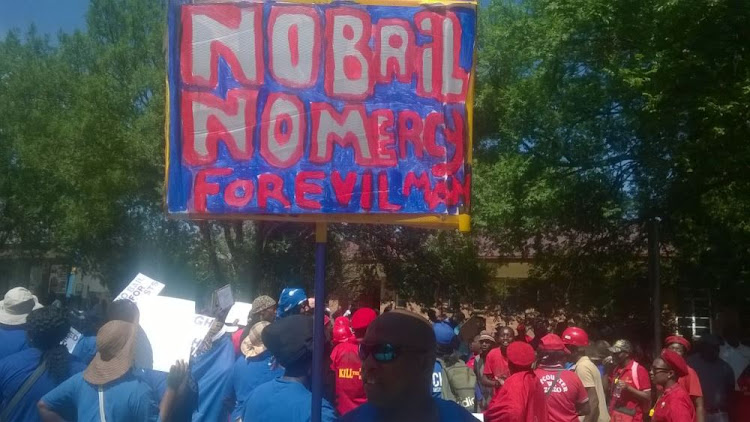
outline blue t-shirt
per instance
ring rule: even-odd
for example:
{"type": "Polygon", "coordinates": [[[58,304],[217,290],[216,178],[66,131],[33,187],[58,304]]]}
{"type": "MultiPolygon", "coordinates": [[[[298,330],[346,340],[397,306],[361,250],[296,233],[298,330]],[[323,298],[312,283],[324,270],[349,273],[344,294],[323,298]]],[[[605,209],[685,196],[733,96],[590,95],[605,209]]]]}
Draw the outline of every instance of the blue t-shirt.
{"type": "MultiPolygon", "coordinates": [[[[192,419],[192,415],[198,406],[198,397],[197,386],[193,379],[189,379],[187,386],[175,403],[174,407],[171,414],[170,421],[175,422],[190,422],[192,419]]],[[[160,403],[167,389],[167,379],[168,373],[150,369],[134,369],[139,378],[143,379],[151,388],[156,402],[160,403]]]]}
{"type": "Polygon", "coordinates": [[[231,415],[231,422],[243,417],[245,400],[256,387],[283,375],[284,371],[281,367],[272,368],[272,355],[267,351],[253,358],[248,358],[241,356],[237,359],[231,371],[231,376],[225,390],[225,396],[230,403],[234,401],[235,405],[231,415]]]}
{"type": "MultiPolygon", "coordinates": [[[[439,418],[439,422],[477,422],[477,419],[469,412],[454,402],[441,399],[434,399],[438,410],[439,418]]],[[[381,418],[378,414],[378,410],[369,403],[365,403],[342,417],[338,422],[383,422],[381,418]]]]}
{"type": "Polygon", "coordinates": [[[74,348],[72,354],[82,361],[88,364],[92,361],[96,354],[96,336],[83,336],[79,341],[74,348]]]}
{"type": "Polygon", "coordinates": [[[435,398],[442,398],[442,388],[443,384],[442,373],[442,366],[437,360],[434,365],[432,377],[432,396],[435,398]]]}
{"type": "MultiPolygon", "coordinates": [[[[147,383],[131,371],[122,377],[110,383],[103,386],[103,405],[107,422],[158,421],[159,411],[153,392],[147,383]]],[[[42,399],[49,409],[64,417],[70,415],[79,422],[100,422],[98,386],[93,385],[84,380],[82,372],[73,376],[45,395],[42,399]]]]}
{"type": "MultiPolygon", "coordinates": [[[[262,422],[309,422],[311,418],[311,409],[312,393],[304,386],[298,382],[286,380],[282,378],[277,378],[255,388],[245,402],[245,410],[243,416],[243,421],[262,422]]],[[[321,422],[336,422],[336,412],[329,402],[323,399],[321,418],[321,422]]]]}
{"type": "MultiPolygon", "coordinates": [[[[12,399],[16,393],[37,368],[41,362],[42,350],[35,348],[28,348],[0,360],[0,409],[4,409],[12,399]]],[[[57,387],[60,383],[52,377],[47,368],[34,383],[9,415],[9,421],[22,421],[26,422],[41,421],[37,408],[37,402],[47,393],[57,387]]],[[[66,379],[75,374],[81,372],[86,368],[85,364],[77,359],[70,357],[68,373],[66,379]]]]}
{"type": "Polygon", "coordinates": [[[21,351],[29,347],[27,340],[26,328],[26,324],[13,326],[9,325],[0,324],[0,360],[10,355],[21,351]]]}
{"type": "Polygon", "coordinates": [[[198,386],[198,409],[193,415],[192,422],[213,422],[226,420],[228,413],[224,401],[224,393],[235,358],[234,346],[231,340],[231,335],[226,335],[214,342],[211,349],[194,359],[191,366],[191,373],[198,386]]]}

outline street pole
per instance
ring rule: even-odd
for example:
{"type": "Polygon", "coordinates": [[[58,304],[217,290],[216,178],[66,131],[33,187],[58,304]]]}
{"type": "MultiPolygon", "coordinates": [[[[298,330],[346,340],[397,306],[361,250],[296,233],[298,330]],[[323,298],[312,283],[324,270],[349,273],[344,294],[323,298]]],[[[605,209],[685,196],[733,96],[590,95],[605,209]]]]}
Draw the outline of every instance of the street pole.
{"type": "Polygon", "coordinates": [[[314,333],[312,383],[312,405],[311,422],[321,422],[322,402],[323,397],[324,359],[324,347],[325,339],[324,326],[325,298],[325,279],[326,259],[327,223],[316,223],[315,232],[315,277],[314,281],[315,297],[314,320],[314,333]]]}
{"type": "Polygon", "coordinates": [[[662,307],[661,300],[660,265],[659,225],[661,218],[655,217],[648,220],[648,276],[652,289],[653,322],[654,344],[654,356],[660,355],[662,337],[661,314],[662,307]]]}

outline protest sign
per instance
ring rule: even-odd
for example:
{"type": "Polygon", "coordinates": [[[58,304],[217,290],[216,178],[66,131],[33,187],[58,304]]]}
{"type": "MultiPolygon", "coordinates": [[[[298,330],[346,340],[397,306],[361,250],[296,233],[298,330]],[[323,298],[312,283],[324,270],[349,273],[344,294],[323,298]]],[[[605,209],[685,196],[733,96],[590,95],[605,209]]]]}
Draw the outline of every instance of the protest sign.
{"type": "Polygon", "coordinates": [[[252,304],[243,302],[235,302],[231,308],[225,319],[225,324],[234,324],[234,322],[238,320],[237,325],[242,326],[246,326],[249,314],[252,308],[252,304]]]}
{"type": "Polygon", "coordinates": [[[469,212],[474,50],[476,27],[476,3],[472,1],[446,1],[438,9],[429,4],[409,1],[356,4],[290,2],[184,4],[183,0],[171,0],[168,21],[168,79],[169,83],[166,200],[169,215],[196,218],[246,218],[273,219],[294,218],[300,221],[353,221],[357,222],[422,221],[456,224],[469,212]]]}
{"type": "Polygon", "coordinates": [[[162,291],[165,286],[164,284],[140,273],[139,273],[119,295],[113,300],[127,299],[137,303],[144,297],[153,296],[157,296],[162,291]]]}
{"type": "Polygon", "coordinates": [[[75,329],[71,327],[70,330],[63,341],[63,343],[66,347],[69,353],[72,353],[75,347],[82,337],[82,334],[75,329]]]}
{"type": "Polygon", "coordinates": [[[190,333],[191,331],[191,346],[190,353],[193,354],[195,350],[199,347],[209,330],[215,319],[215,318],[197,314],[195,314],[191,320],[190,333]]]}
{"type": "Polygon", "coordinates": [[[231,308],[234,303],[234,300],[232,291],[231,286],[228,284],[216,290],[216,295],[218,308],[222,310],[227,310],[231,308]]]}
{"type": "Polygon", "coordinates": [[[193,319],[195,312],[195,302],[187,300],[161,296],[141,297],[137,304],[140,312],[140,324],[147,336],[152,347],[153,352],[154,370],[168,372],[171,366],[178,360],[189,361],[193,336],[193,319]]]}

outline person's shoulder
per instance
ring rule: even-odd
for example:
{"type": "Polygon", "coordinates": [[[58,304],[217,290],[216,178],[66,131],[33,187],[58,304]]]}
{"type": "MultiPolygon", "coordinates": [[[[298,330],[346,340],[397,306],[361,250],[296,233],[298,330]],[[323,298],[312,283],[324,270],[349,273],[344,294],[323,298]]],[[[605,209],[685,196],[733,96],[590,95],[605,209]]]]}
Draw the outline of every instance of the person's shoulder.
{"type": "Polygon", "coordinates": [[[459,405],[455,402],[436,398],[435,401],[437,405],[440,419],[441,421],[460,422],[476,422],[477,420],[472,414],[463,407],[459,405]]]}
{"type": "Polygon", "coordinates": [[[351,411],[340,417],[338,421],[341,422],[367,422],[374,421],[376,413],[375,409],[370,403],[365,403],[351,411]]]}
{"type": "Polygon", "coordinates": [[[71,376],[75,374],[82,373],[86,368],[88,364],[76,356],[72,355],[69,355],[69,372],[71,376]]]}

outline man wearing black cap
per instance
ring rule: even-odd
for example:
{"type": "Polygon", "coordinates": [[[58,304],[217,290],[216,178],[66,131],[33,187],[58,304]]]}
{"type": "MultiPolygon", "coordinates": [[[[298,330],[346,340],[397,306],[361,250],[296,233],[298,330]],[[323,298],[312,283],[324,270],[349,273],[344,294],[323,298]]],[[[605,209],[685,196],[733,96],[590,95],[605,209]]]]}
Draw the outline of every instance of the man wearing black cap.
{"type": "Polygon", "coordinates": [[[611,420],[615,422],[624,421],[640,422],[644,420],[644,413],[648,412],[651,400],[651,385],[648,371],[633,359],[633,346],[628,340],[621,339],[616,341],[613,346],[609,348],[616,366],[610,376],[610,412],[611,420]]]}
{"type": "MultiPolygon", "coordinates": [[[[310,316],[292,315],[276,321],[265,328],[261,335],[263,343],[284,369],[284,375],[257,387],[246,399],[243,420],[257,422],[306,422],[310,420],[312,395],[308,388],[312,374],[313,320],[310,316]]],[[[328,401],[323,400],[321,421],[332,422],[336,420],[336,412],[328,401]]]]}
{"type": "Polygon", "coordinates": [[[733,370],[729,364],[719,358],[720,348],[720,341],[718,337],[712,334],[704,334],[696,344],[696,353],[689,357],[688,363],[697,373],[702,389],[706,393],[704,397],[705,421],[710,422],[722,422],[729,421],[728,413],[730,408],[735,382],[733,370]]]}
{"type": "Polygon", "coordinates": [[[477,422],[471,414],[454,402],[434,398],[431,393],[431,380],[436,354],[436,338],[430,323],[419,315],[403,310],[398,309],[381,315],[373,321],[360,345],[360,356],[363,362],[362,375],[368,402],[344,416],[341,422],[401,422],[422,421],[459,422],[477,422]]]}

